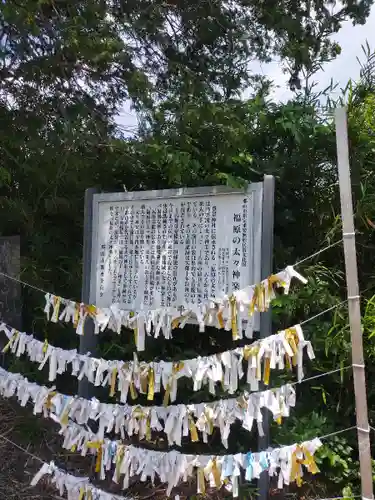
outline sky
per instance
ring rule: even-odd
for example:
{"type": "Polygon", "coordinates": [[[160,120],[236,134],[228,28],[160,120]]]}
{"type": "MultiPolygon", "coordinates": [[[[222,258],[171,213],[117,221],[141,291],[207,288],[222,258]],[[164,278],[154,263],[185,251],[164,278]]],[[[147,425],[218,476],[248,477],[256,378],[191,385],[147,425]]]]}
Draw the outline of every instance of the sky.
{"type": "MultiPolygon", "coordinates": [[[[365,58],[361,47],[368,39],[371,49],[375,50],[375,42],[372,42],[375,28],[375,5],[373,5],[370,15],[365,25],[352,26],[351,22],[344,23],[342,29],[333,38],[340,44],[342,51],[340,55],[333,61],[325,65],[323,69],[315,76],[318,83],[318,89],[325,89],[329,84],[332,79],[339,84],[337,89],[334,94],[340,93],[340,87],[344,87],[350,78],[354,80],[358,79],[360,68],[357,57],[364,62],[365,58]]],[[[257,72],[262,73],[274,81],[277,86],[274,91],[274,98],[278,101],[284,101],[291,97],[292,93],[288,89],[286,84],[287,78],[282,72],[281,68],[278,62],[273,62],[269,64],[254,63],[251,69],[257,72]]],[[[126,102],[117,119],[118,124],[131,132],[137,125],[137,118],[135,112],[131,110],[130,103],[126,102]]]]}

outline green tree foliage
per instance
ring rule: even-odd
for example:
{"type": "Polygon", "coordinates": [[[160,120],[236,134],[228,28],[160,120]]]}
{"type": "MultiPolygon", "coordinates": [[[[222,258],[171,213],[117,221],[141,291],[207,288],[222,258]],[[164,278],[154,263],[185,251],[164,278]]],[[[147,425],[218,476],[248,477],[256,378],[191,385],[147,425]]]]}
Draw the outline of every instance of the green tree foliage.
{"type": "MultiPolygon", "coordinates": [[[[275,175],[277,182],[275,221],[275,268],[297,260],[341,236],[336,171],[335,132],[330,114],[324,113],[309,88],[309,79],[316,69],[340,51],[329,38],[347,18],[358,24],[366,20],[371,2],[343,2],[341,10],[333,11],[334,3],[311,2],[179,1],[102,2],[89,0],[79,3],[38,1],[6,2],[0,5],[1,52],[0,109],[0,197],[2,234],[22,234],[23,278],[43,288],[70,297],[79,297],[82,248],[83,196],[85,187],[96,185],[105,190],[131,190],[221,184],[237,185],[259,180],[266,173],[275,175]],[[270,84],[248,70],[253,57],[265,61],[277,56],[290,74],[290,87],[299,88],[304,77],[304,91],[286,104],[272,102],[270,84]],[[131,99],[143,118],[138,137],[126,140],[115,126],[113,117],[126,96],[131,99]],[[249,99],[239,100],[239,91],[251,83],[253,91],[249,99]]],[[[352,163],[354,174],[361,290],[365,290],[364,336],[368,360],[374,360],[374,313],[373,232],[375,227],[373,165],[375,112],[373,63],[370,52],[359,84],[350,84],[347,89],[352,163]]],[[[272,428],[273,441],[280,444],[305,439],[354,424],[354,408],[350,370],[298,387],[298,407],[282,427],[272,428]]],[[[302,268],[310,278],[309,285],[280,300],[274,307],[274,328],[281,328],[315,314],[345,298],[342,251],[337,247],[302,268]]],[[[350,341],[345,308],[341,308],[306,325],[306,336],[312,340],[318,358],[308,370],[322,372],[350,364],[350,341]]],[[[320,457],[323,474],[319,479],[321,490],[331,496],[358,487],[355,436],[342,436],[328,442],[320,457]]],[[[230,348],[230,336],[211,331],[204,337],[191,328],[176,336],[175,342],[149,342],[146,358],[178,359],[230,348]]],[[[25,289],[24,326],[60,346],[76,345],[77,339],[70,329],[57,329],[39,319],[43,296],[25,289]]],[[[101,351],[107,357],[130,357],[134,347],[127,332],[122,337],[102,336],[101,351]]],[[[230,445],[231,451],[255,446],[256,437],[235,430],[230,445]]],[[[201,401],[210,397],[203,392],[194,395],[181,382],[180,401],[201,401]]],[[[374,424],[374,372],[370,365],[368,370],[371,419],[374,424]]],[[[220,450],[216,437],[209,445],[194,447],[195,451],[220,450]]],[[[59,380],[58,386],[67,390],[66,380],[59,380]]]]}
{"type": "MultiPolygon", "coordinates": [[[[243,164],[249,168],[250,156],[243,162],[240,156],[232,161],[229,157],[247,133],[240,121],[245,114],[248,127],[254,113],[250,107],[262,107],[262,98],[247,107],[237,100],[236,111],[230,99],[253,77],[248,65],[250,58],[265,60],[278,55],[300,71],[299,56],[289,43],[303,32],[307,14],[316,12],[310,47],[319,60],[320,44],[330,43],[319,27],[321,22],[331,20],[334,32],[345,18],[364,22],[371,2],[347,5],[330,17],[331,4],[311,3],[307,13],[304,4],[227,2],[204,0],[184,2],[175,1],[109,2],[90,0],[79,2],[24,1],[3,2],[0,7],[0,112],[2,128],[0,178],[3,234],[21,233],[29,276],[43,285],[52,282],[77,296],[79,291],[75,278],[77,261],[81,254],[80,242],[83,192],[86,186],[96,184],[105,189],[122,188],[124,182],[129,189],[174,185],[179,176],[185,186],[208,180],[208,172],[216,163],[222,175],[238,177],[243,164]],[[137,108],[146,113],[142,142],[149,147],[141,149],[139,143],[114,140],[113,116],[125,97],[129,97],[137,108]],[[238,133],[233,130],[230,136],[238,135],[228,154],[220,143],[221,152],[207,151],[202,170],[198,143],[188,146],[187,115],[200,131],[211,140],[220,125],[222,139],[233,117],[238,127],[238,133]],[[180,146],[179,169],[173,168],[176,152],[171,155],[162,142],[169,126],[180,146]],[[63,272],[55,283],[54,270],[58,256],[63,256],[63,272]],[[206,118],[212,124],[209,131],[202,123],[206,118]],[[171,97],[161,108],[154,104],[171,97]],[[229,163],[223,167],[223,154],[229,163]],[[199,109],[193,104],[203,101],[199,109]],[[160,126],[167,129],[159,134],[160,126]],[[75,243],[73,256],[71,242],[75,243]]],[[[210,171],[212,182],[219,179],[210,171]]]]}

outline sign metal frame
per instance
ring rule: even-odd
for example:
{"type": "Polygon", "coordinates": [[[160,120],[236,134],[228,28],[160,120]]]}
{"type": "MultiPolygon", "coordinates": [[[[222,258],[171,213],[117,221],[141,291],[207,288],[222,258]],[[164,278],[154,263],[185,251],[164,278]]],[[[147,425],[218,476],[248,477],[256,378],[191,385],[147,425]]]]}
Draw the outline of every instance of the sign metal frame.
{"type": "MultiPolygon", "coordinates": [[[[255,194],[254,212],[250,216],[257,222],[251,234],[248,235],[248,243],[252,244],[255,252],[261,252],[262,244],[262,233],[263,219],[262,214],[263,210],[262,206],[263,182],[250,184],[247,189],[235,189],[222,186],[173,189],[163,190],[108,193],[93,194],[92,216],[93,218],[91,266],[90,283],[90,298],[89,303],[97,304],[97,285],[98,253],[99,223],[99,207],[101,203],[117,203],[137,201],[153,201],[157,200],[164,201],[180,199],[193,199],[197,197],[215,197],[215,195],[238,195],[255,194]]],[[[251,268],[251,272],[255,274],[252,283],[248,282],[249,285],[260,281],[261,277],[261,258],[259,258],[259,267],[251,268]]]]}
{"type": "MultiPolygon", "coordinates": [[[[258,212],[255,212],[254,218],[259,217],[259,224],[260,232],[257,243],[260,253],[260,267],[258,271],[259,281],[268,277],[273,272],[273,239],[274,217],[274,177],[266,174],[263,182],[252,183],[245,189],[235,189],[224,186],[186,188],[146,191],[106,193],[99,193],[96,188],[90,188],[86,190],[85,199],[85,209],[83,263],[82,302],[95,305],[96,299],[96,277],[98,257],[97,252],[98,248],[97,244],[99,223],[99,204],[103,202],[123,202],[172,199],[181,198],[189,198],[230,194],[247,194],[261,191],[262,197],[258,212]]],[[[80,352],[84,354],[88,352],[95,354],[98,336],[94,334],[93,322],[88,322],[85,328],[85,335],[81,337],[80,352]]],[[[272,327],[271,310],[260,314],[260,337],[264,338],[272,334],[272,327]]],[[[265,450],[269,444],[269,431],[268,414],[264,411],[264,427],[265,435],[257,441],[259,450],[265,450]]],[[[264,472],[259,481],[259,491],[261,500],[265,500],[268,495],[268,475],[264,472]]],[[[82,380],[79,385],[79,394],[84,397],[92,397],[93,389],[86,381],[82,380]]]]}

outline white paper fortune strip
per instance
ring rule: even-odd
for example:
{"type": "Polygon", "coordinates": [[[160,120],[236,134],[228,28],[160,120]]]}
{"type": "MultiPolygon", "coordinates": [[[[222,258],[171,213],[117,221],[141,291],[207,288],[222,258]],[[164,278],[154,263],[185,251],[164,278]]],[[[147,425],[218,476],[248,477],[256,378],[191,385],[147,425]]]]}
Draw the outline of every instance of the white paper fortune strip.
{"type": "Polygon", "coordinates": [[[256,285],[252,285],[222,297],[212,298],[202,305],[183,304],[179,307],[160,308],[152,311],[126,311],[120,308],[119,304],[113,304],[107,308],[98,308],[93,305],[87,305],[69,300],[49,293],[45,295],[46,303],[44,310],[48,319],[53,322],[63,321],[72,322],[78,335],[84,335],[84,325],[87,317],[91,317],[95,324],[95,334],[108,328],[120,334],[123,326],[134,330],[137,350],[142,352],[145,348],[145,335],[151,335],[156,338],[162,335],[167,339],[172,338],[172,330],[177,327],[183,328],[189,320],[196,319],[202,333],[207,325],[232,331],[233,340],[242,339],[244,331],[245,338],[252,338],[252,321],[248,319],[257,311],[262,312],[267,311],[275,295],[275,290],[281,287],[286,295],[289,291],[292,278],[298,278],[303,284],[308,281],[294,270],[293,266],[288,266],[285,270],[273,275],[256,285]]]}
{"type": "Polygon", "coordinates": [[[134,353],[134,361],[105,360],[79,354],[76,350],[65,350],[40,341],[29,335],[1,324],[0,331],[5,332],[9,341],[2,352],[10,351],[19,357],[26,353],[30,360],[39,364],[40,370],[49,362],[49,381],[55,381],[56,375],[66,372],[70,363],[73,376],[81,380],[84,376],[96,386],[108,386],[112,397],[119,391],[121,403],[126,403],[129,395],[133,400],[137,398],[138,393],[147,394],[150,401],[154,400],[154,394],[164,391],[164,405],[176,401],[178,378],[187,377],[193,379],[193,390],[198,391],[208,385],[210,393],[215,395],[215,383],[221,383],[224,390],[233,395],[238,389],[239,382],[245,377],[251,391],[258,391],[261,379],[268,386],[271,370],[297,367],[297,381],[303,380],[303,356],[305,348],[310,359],[314,359],[314,353],[310,342],[305,340],[301,327],[297,325],[255,342],[250,345],[227,351],[222,353],[175,362],[139,362],[134,353]],[[243,360],[247,361],[246,375],[243,369],[243,360]]]}
{"type": "Polygon", "coordinates": [[[295,389],[289,384],[276,389],[250,394],[245,393],[236,398],[206,403],[160,407],[155,406],[149,407],[106,404],[95,399],[89,400],[75,396],[68,396],[46,387],[30,382],[20,374],[12,373],[0,368],[0,394],[7,398],[16,396],[22,407],[30,401],[34,406],[33,414],[44,413],[44,417],[49,417],[65,426],[70,419],[81,425],[88,423],[91,418],[99,424],[98,436],[103,440],[106,433],[114,432],[123,438],[138,434],[141,439],[151,440],[151,431],[165,432],[168,438],[168,444],[181,446],[182,437],[190,436],[193,442],[199,441],[198,430],[202,433],[202,441],[207,443],[208,435],[212,434],[214,427],[219,428],[223,445],[227,447],[231,426],[237,419],[245,430],[251,431],[256,420],[259,433],[263,435],[262,420],[263,422],[262,409],[266,407],[272,414],[274,419],[280,423],[281,419],[289,416],[290,408],[295,406],[295,389]]]}
{"type": "Polygon", "coordinates": [[[67,493],[68,500],[132,500],[131,497],[120,496],[100,490],[90,483],[89,478],[85,477],[76,477],[57,467],[53,461],[48,464],[46,462],[31,481],[31,486],[36,486],[40,480],[48,476],[48,481],[58,489],[61,496],[67,493]]]}
{"type": "Polygon", "coordinates": [[[322,444],[319,439],[256,453],[240,453],[233,455],[201,455],[183,454],[177,451],[166,452],[162,451],[149,450],[106,439],[102,440],[96,435],[75,424],[69,424],[59,432],[64,436],[63,448],[80,451],[84,457],[88,452],[97,456],[96,469],[101,479],[105,479],[107,471],[113,470],[113,481],[119,484],[123,475],[122,484],[124,490],[130,486],[130,479],[135,476],[140,476],[141,481],[146,481],[149,477],[153,483],[156,477],[160,478],[161,482],[168,483],[166,495],[170,496],[172,488],[197,473],[197,493],[204,494],[207,480],[211,487],[220,488],[224,485],[233,492],[233,497],[238,497],[239,477],[243,472],[246,482],[258,478],[262,472],[267,470],[270,476],[278,476],[278,489],[293,482],[301,486],[303,473],[303,465],[312,474],[319,472],[314,459],[314,453],[322,444]]]}

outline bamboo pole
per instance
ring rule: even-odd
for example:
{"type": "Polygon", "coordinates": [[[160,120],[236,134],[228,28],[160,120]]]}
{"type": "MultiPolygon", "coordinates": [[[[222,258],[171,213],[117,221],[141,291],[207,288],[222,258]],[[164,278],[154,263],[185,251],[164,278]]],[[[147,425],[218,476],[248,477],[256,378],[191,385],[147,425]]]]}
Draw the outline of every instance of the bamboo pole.
{"type": "Polygon", "coordinates": [[[351,338],[353,375],[357,425],[362,500],[373,500],[372,468],[367,402],[365,371],[362,336],[360,302],[356,250],[352,195],[350,175],[348,137],[346,109],[341,107],[336,109],[335,115],[339,184],[342,220],[346,277],[351,338]]]}

